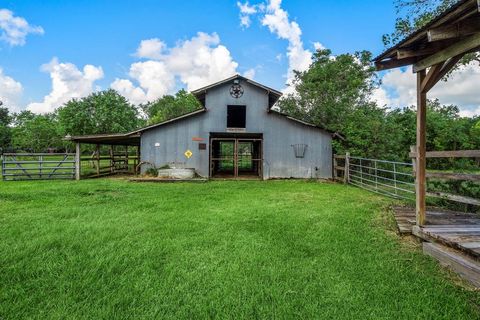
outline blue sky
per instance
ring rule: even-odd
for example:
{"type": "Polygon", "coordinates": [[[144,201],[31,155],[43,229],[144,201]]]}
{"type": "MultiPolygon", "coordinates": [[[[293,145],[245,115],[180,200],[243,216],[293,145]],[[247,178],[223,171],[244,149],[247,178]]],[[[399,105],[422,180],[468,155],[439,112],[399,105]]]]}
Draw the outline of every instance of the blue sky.
{"type": "MultiPolygon", "coordinates": [[[[248,15],[250,22],[248,27],[240,23],[241,11],[237,1],[135,1],[109,0],[43,1],[25,0],[19,1],[5,0],[0,3],[0,9],[8,9],[13,16],[25,19],[30,26],[43,28],[43,32],[34,32],[27,34],[23,45],[13,45],[0,37],[0,77],[12,79],[21,85],[21,93],[9,98],[16,110],[24,109],[33,103],[41,103],[35,107],[29,106],[34,111],[49,111],[75,92],[60,92],[63,84],[70,87],[63,91],[76,91],[81,96],[92,90],[109,88],[118,79],[116,88],[121,88],[137,102],[184,87],[188,89],[212,79],[212,75],[199,80],[198,74],[185,74],[181,66],[173,67],[176,52],[189,55],[186,43],[198,37],[198,31],[207,34],[198,46],[209,48],[211,54],[221,54],[224,64],[215,67],[250,75],[257,81],[281,90],[285,87],[289,70],[297,64],[286,57],[290,44],[308,53],[314,50],[314,43],[320,43],[337,54],[359,50],[369,50],[378,55],[384,48],[381,39],[382,34],[392,31],[395,19],[393,1],[366,0],[362,1],[345,0],[303,1],[286,0],[278,1],[251,1],[247,4],[256,12],[248,15]],[[296,23],[301,31],[301,46],[292,38],[278,38],[283,26],[276,26],[277,21],[291,31],[296,23]],[[157,39],[150,44],[163,46],[161,56],[152,53],[140,54],[138,50],[142,40],[157,39]],[[151,75],[157,69],[159,74],[165,72],[167,78],[173,76],[175,87],[162,83],[162,76],[151,75]],[[287,21],[275,20],[267,26],[264,20],[268,14],[280,19],[284,12],[287,16],[287,21]],[[68,82],[74,75],[87,78],[73,84],[68,82]],[[60,78],[58,88],[53,88],[51,76],[60,78]],[[91,75],[83,69],[87,64],[92,66],[91,75]],[[228,54],[221,50],[215,51],[220,45],[226,48],[228,54]],[[45,104],[49,105],[50,110],[45,109],[45,104]],[[183,80],[188,77],[196,79],[183,80]]],[[[392,84],[379,94],[380,99],[390,99],[389,104],[400,93],[392,84]]],[[[397,77],[407,77],[405,70],[398,71],[397,77]]],[[[201,66],[209,69],[212,74],[216,69],[211,66],[201,66]]],[[[396,101],[397,105],[409,101],[396,101]]]]}

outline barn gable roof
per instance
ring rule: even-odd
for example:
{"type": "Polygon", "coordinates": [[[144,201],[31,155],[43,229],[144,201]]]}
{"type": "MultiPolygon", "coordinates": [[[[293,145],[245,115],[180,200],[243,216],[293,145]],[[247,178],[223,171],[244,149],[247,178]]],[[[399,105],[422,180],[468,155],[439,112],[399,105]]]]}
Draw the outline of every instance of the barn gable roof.
{"type": "Polygon", "coordinates": [[[205,108],[205,96],[208,90],[231,82],[235,80],[242,80],[252,85],[262,89],[268,92],[269,97],[269,101],[268,103],[270,108],[275,104],[282,95],[283,94],[279,91],[261,84],[238,74],[233,76],[217,82],[201,88],[195,90],[191,92],[201,103],[205,108]]]}

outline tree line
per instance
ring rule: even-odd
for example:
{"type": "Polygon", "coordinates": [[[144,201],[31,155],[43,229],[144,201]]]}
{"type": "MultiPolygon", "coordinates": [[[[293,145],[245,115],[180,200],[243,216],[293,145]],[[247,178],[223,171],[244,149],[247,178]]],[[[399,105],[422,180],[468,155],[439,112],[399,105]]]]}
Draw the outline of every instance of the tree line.
{"type": "Polygon", "coordinates": [[[16,113],[10,113],[7,106],[0,106],[0,152],[46,152],[53,151],[62,152],[73,148],[72,144],[64,139],[67,135],[73,136],[93,134],[114,133],[125,133],[146,125],[166,120],[181,114],[190,112],[200,107],[200,104],[193,95],[181,90],[174,95],[167,95],[154,101],[135,106],[113,89],[96,92],[82,99],[72,99],[60,107],[55,112],[43,114],[35,114],[27,110],[16,113]]]}

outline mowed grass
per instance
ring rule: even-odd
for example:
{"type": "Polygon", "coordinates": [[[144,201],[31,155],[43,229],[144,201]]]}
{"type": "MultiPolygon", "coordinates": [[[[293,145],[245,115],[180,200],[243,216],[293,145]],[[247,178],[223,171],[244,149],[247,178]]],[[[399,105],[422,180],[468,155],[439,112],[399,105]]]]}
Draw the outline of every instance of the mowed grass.
{"type": "Polygon", "coordinates": [[[0,319],[179,319],[183,318],[252,319],[479,319],[480,294],[454,283],[450,274],[412,245],[406,245],[392,231],[386,211],[387,200],[359,189],[336,184],[300,181],[254,181],[163,184],[130,182],[111,179],[79,181],[0,182],[0,319]]]}

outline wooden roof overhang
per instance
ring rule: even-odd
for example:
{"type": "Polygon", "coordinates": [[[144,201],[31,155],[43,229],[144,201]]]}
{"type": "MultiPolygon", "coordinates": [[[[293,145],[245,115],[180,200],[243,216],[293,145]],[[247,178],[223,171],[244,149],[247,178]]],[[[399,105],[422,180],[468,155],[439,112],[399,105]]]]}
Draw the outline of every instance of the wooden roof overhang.
{"type": "Polygon", "coordinates": [[[132,134],[128,133],[126,134],[98,134],[94,135],[74,136],[66,136],[64,140],[85,144],[95,144],[112,145],[135,146],[140,146],[140,133],[136,133],[132,134]]]}
{"type": "Polygon", "coordinates": [[[427,92],[454,67],[465,54],[480,51],[480,0],[460,0],[446,11],[436,17],[432,21],[374,59],[377,70],[384,70],[412,65],[413,72],[417,74],[417,121],[415,155],[416,199],[416,211],[417,225],[426,225],[426,130],[427,92]]]}
{"type": "Polygon", "coordinates": [[[374,59],[377,70],[383,70],[412,65],[414,72],[418,72],[450,59],[458,61],[465,53],[478,51],[480,44],[480,9],[479,0],[462,0],[435,18],[422,28],[416,31],[396,45],[388,49],[374,59]]]}

